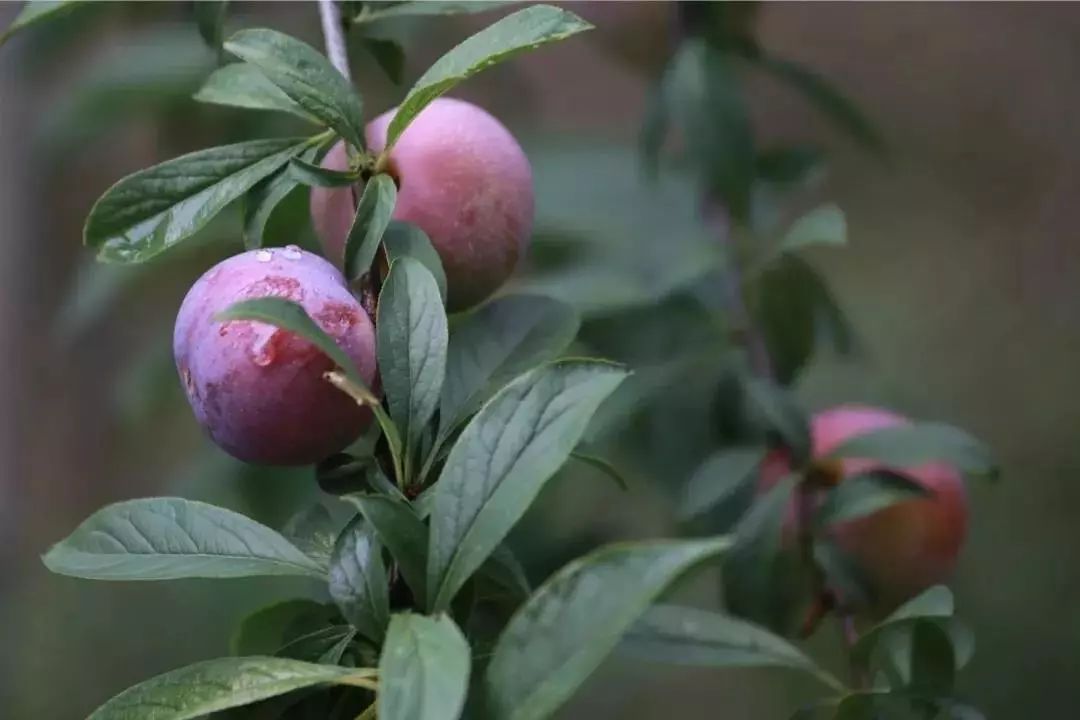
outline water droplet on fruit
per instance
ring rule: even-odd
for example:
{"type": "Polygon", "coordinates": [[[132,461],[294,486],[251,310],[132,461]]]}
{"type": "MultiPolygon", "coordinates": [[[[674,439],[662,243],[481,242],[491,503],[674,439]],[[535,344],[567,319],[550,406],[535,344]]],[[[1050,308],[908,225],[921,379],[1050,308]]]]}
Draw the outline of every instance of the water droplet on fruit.
{"type": "Polygon", "coordinates": [[[266,367],[274,363],[277,357],[280,330],[271,326],[267,326],[263,328],[259,328],[256,332],[256,336],[251,345],[251,357],[253,362],[260,367],[266,367]]]}
{"type": "Polygon", "coordinates": [[[296,245],[287,245],[284,250],[284,257],[290,260],[300,260],[302,257],[302,250],[296,245]]]}
{"type": "Polygon", "coordinates": [[[256,252],[255,257],[257,261],[265,263],[269,262],[273,260],[273,254],[271,250],[262,249],[256,252]]]}

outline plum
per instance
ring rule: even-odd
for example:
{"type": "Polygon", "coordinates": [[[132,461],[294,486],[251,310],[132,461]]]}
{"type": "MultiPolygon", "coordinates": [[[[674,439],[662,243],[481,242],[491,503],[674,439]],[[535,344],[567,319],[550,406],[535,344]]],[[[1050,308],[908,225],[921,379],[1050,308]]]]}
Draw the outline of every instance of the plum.
{"type": "Polygon", "coordinates": [[[302,465],[316,462],[344,448],[358,436],[371,420],[371,413],[327,382],[323,376],[335,364],[314,346],[290,332],[256,321],[217,321],[214,316],[239,301],[264,297],[282,297],[298,303],[353,361],[361,376],[370,384],[376,376],[375,334],[369,316],[349,291],[341,274],[326,260],[291,245],[286,248],[253,250],[228,258],[207,271],[189,290],[178,313],[173,338],[174,356],[186,395],[197,419],[219,446],[240,460],[266,465],[302,465]]]}
{"type": "MultiPolygon", "coordinates": [[[[909,468],[886,468],[874,460],[852,458],[839,461],[823,461],[824,456],[849,439],[866,433],[909,423],[906,418],[886,410],[865,406],[843,405],[815,414],[811,424],[814,459],[818,460],[818,471],[832,476],[831,482],[842,482],[853,475],[877,469],[886,469],[903,474],[931,492],[929,496],[898,503],[861,518],[838,524],[830,528],[831,535],[846,554],[854,560],[875,591],[874,607],[868,609],[872,615],[882,615],[931,586],[947,580],[953,572],[966,534],[968,513],[967,499],[962,475],[954,468],[942,463],[929,463],[909,468]]],[[[775,451],[767,458],[762,469],[762,487],[769,488],[791,470],[785,452],[775,451]]]]}
{"type": "MultiPolygon", "coordinates": [[[[417,225],[427,233],[440,256],[448,279],[448,310],[464,310],[490,297],[511,275],[527,249],[534,216],[534,194],[531,168],[523,151],[511,133],[493,116],[469,102],[441,97],[426,107],[411,123],[390,152],[388,170],[400,188],[393,218],[417,225]]],[[[354,212],[349,189],[314,188],[311,194],[312,221],[328,257],[340,262],[354,212]]],[[[370,151],[381,152],[385,145],[387,129],[394,113],[393,109],[373,120],[365,130],[370,151]]],[[[342,170],[348,165],[345,149],[341,142],[332,148],[322,163],[326,167],[342,170]]]]}

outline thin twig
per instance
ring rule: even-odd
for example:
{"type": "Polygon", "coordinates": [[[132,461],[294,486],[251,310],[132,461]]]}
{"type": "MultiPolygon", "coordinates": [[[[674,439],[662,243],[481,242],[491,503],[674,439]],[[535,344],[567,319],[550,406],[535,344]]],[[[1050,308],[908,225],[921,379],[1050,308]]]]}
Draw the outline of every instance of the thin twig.
{"type": "Polygon", "coordinates": [[[718,240],[724,248],[727,256],[723,276],[725,301],[731,324],[740,331],[751,368],[758,377],[772,379],[772,365],[764,339],[759,329],[755,325],[745,301],[745,280],[733,247],[734,243],[729,215],[723,205],[710,199],[704,203],[704,222],[715,233],[718,240]]]}
{"type": "Polygon", "coordinates": [[[327,55],[333,65],[347,80],[351,79],[343,25],[340,12],[334,0],[318,0],[318,4],[327,55]]]}

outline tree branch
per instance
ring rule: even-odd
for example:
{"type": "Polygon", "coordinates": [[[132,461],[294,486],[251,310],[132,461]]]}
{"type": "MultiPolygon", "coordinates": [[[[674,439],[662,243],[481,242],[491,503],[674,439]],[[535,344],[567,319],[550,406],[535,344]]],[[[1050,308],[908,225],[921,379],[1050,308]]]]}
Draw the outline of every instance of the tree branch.
{"type": "Polygon", "coordinates": [[[318,4],[323,33],[328,57],[335,68],[347,79],[351,80],[343,25],[339,11],[334,0],[318,0],[318,4]]]}

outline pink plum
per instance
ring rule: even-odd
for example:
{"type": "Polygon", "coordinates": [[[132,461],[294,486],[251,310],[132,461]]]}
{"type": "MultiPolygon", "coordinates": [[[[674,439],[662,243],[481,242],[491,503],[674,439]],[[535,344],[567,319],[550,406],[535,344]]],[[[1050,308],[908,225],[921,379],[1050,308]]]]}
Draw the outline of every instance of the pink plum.
{"type": "MultiPolygon", "coordinates": [[[[469,102],[441,97],[426,107],[409,125],[390,152],[388,169],[400,187],[393,218],[417,225],[427,233],[440,256],[448,279],[448,308],[455,312],[476,305],[494,293],[510,276],[526,252],[534,217],[534,195],[531,168],[523,151],[509,131],[493,116],[469,102]]],[[[312,221],[329,258],[339,261],[354,213],[349,189],[314,188],[311,194],[312,221]]],[[[391,110],[373,120],[366,128],[366,140],[371,151],[378,153],[385,147],[387,129],[395,111],[391,110]]],[[[345,169],[348,160],[341,142],[330,150],[322,165],[335,169],[345,169]]]]}
{"type": "MultiPolygon", "coordinates": [[[[831,532],[838,544],[858,565],[877,593],[873,614],[884,614],[932,585],[946,581],[953,572],[966,534],[968,509],[963,478],[953,467],[940,463],[930,463],[908,468],[886,468],[872,460],[851,458],[830,465],[828,461],[819,463],[819,468],[839,483],[853,475],[877,469],[887,469],[904,474],[931,492],[930,496],[895,504],[867,516],[833,526],[831,532]]],[[[848,405],[832,408],[814,415],[811,425],[814,458],[820,460],[845,441],[862,434],[910,423],[906,418],[888,411],[871,407],[848,405]]],[[[762,469],[762,485],[769,488],[789,472],[790,465],[784,453],[774,452],[766,460],[762,469]]]]}
{"type": "Polygon", "coordinates": [[[314,463],[348,446],[370,422],[370,412],[328,383],[322,376],[335,365],[323,352],[292,333],[258,321],[217,321],[214,316],[239,301],[265,297],[282,297],[300,304],[318,325],[334,339],[355,364],[362,377],[370,384],[376,377],[375,337],[372,322],[348,289],[341,274],[322,257],[291,247],[249,251],[224,260],[206,272],[190,289],[181,306],[174,329],[174,356],[182,383],[197,420],[217,444],[232,455],[247,462],[276,465],[301,465],[314,463]]]}

